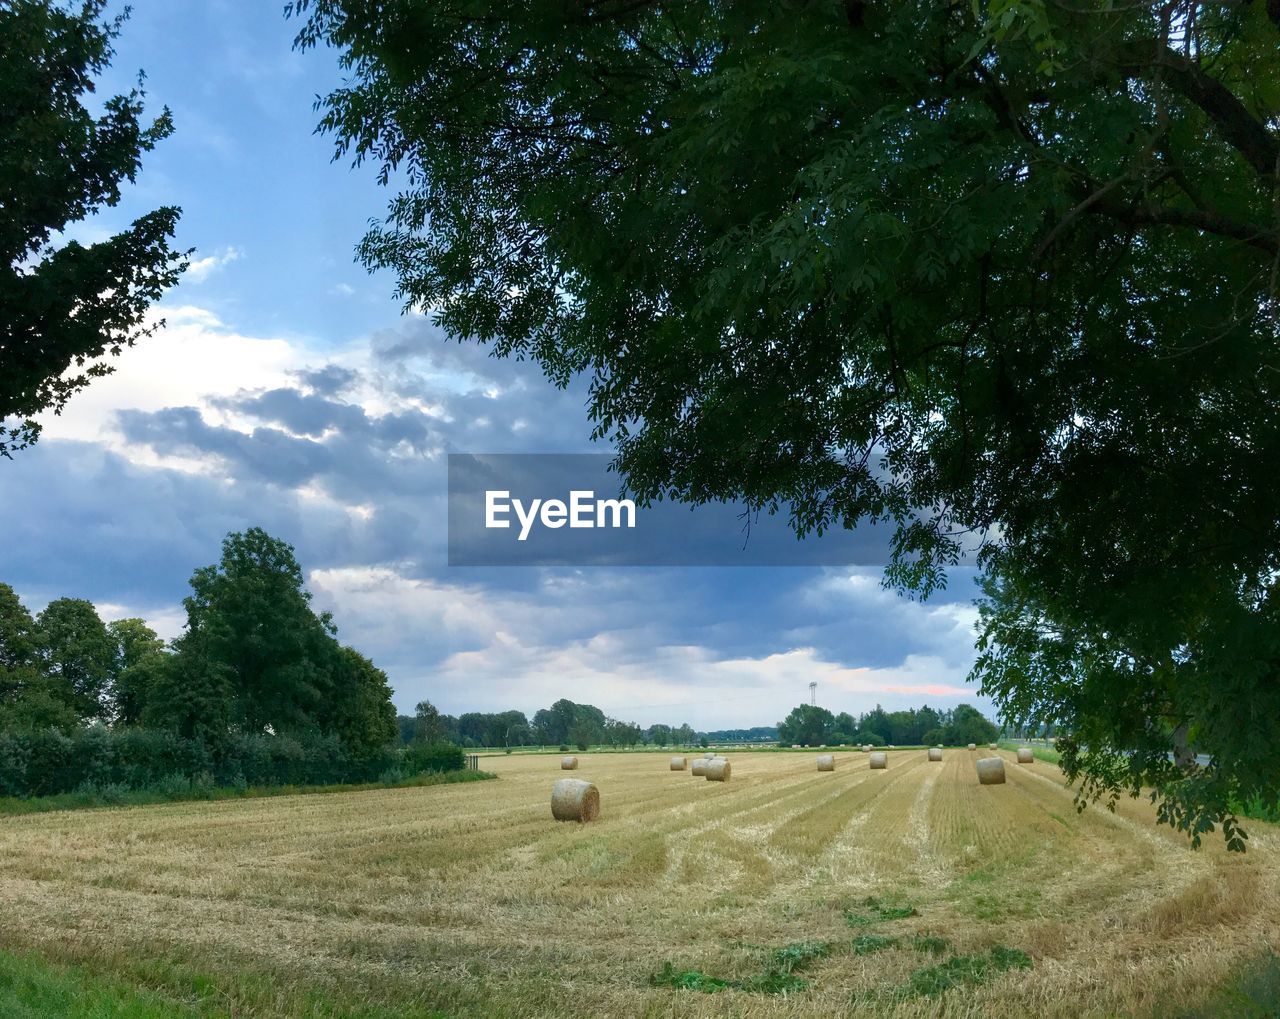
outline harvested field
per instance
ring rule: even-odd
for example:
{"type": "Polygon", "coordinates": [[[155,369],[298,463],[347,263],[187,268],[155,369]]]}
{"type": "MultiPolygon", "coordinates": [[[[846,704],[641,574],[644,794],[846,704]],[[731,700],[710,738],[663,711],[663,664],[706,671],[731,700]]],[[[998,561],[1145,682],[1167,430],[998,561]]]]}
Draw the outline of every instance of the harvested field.
{"type": "Polygon", "coordinates": [[[891,752],[888,771],[871,771],[857,751],[838,754],[836,774],[819,774],[810,754],[734,753],[731,783],[697,781],[656,754],[584,754],[577,775],[600,788],[600,820],[588,825],[555,823],[547,799],[561,772],[558,756],[513,755],[482,760],[499,782],[0,818],[0,944],[170,989],[199,974],[216,1006],[238,1015],[313,1014],[317,994],[339,1015],[366,1001],[396,1015],[535,1016],[810,1016],[848,1013],[907,1016],[962,1015],[1142,1015],[1195,1000],[1280,939],[1280,831],[1254,821],[1248,855],[1230,857],[1210,836],[1201,852],[1155,824],[1145,802],[1077,814],[1055,766],[1008,767],[1006,785],[979,787],[972,754],[952,752],[939,765],[917,750],[891,752]],[[168,960],[142,971],[139,959],[168,960]],[[1029,969],[1005,948],[1027,953],[1029,969]]]}

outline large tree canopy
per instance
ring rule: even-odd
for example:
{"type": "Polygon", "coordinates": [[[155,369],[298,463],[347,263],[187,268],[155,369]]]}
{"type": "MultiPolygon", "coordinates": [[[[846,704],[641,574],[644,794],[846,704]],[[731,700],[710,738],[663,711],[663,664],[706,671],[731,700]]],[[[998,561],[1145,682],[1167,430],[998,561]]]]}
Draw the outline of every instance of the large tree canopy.
{"type": "Polygon", "coordinates": [[[102,23],[103,0],[68,5],[51,0],[10,0],[0,4],[0,263],[0,456],[35,442],[40,430],[34,416],[45,410],[60,411],[72,394],[113,369],[103,355],[116,354],[157,327],[144,321],[146,311],[177,278],[186,265],[185,255],[169,246],[180,210],[164,206],[137,219],[128,229],[93,245],[62,239],[63,232],[101,209],[119,203],[122,183],[136,179],[142,155],[173,130],[167,109],[152,123],[144,124],[141,88],[100,101],[97,115],[84,105],[94,90],[94,79],[108,66],[122,19],[102,23]]]}
{"type": "Polygon", "coordinates": [[[1155,786],[1175,821],[1197,833],[1221,821],[1237,848],[1230,803],[1280,787],[1280,718],[1274,582],[1280,534],[1280,349],[1277,338],[1280,5],[1271,2],[1063,4],[1053,0],[744,2],[409,0],[300,0],[300,45],[336,44],[351,78],[322,104],[339,153],[374,162],[404,188],[358,249],[367,266],[394,269],[405,304],[433,309],[450,333],[539,361],[556,382],[588,372],[596,434],[616,443],[623,477],[640,497],[736,498],[789,512],[799,533],[879,519],[898,525],[890,581],[927,594],[975,534],[993,587],[978,675],[1017,720],[1051,721],[1088,743],[1067,741],[1066,769],[1098,780],[1086,793],[1155,786]],[[1211,755],[1207,771],[1163,767],[1174,746],[1211,755]]]}

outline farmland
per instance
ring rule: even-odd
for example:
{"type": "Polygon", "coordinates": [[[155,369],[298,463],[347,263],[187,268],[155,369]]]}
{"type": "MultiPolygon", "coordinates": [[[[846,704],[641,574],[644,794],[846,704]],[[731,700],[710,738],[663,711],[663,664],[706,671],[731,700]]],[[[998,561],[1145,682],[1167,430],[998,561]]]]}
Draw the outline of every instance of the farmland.
{"type": "Polygon", "coordinates": [[[584,754],[576,774],[601,788],[602,818],[592,825],[556,824],[549,815],[550,786],[561,774],[553,756],[486,757],[498,782],[45,814],[0,819],[0,945],[159,994],[179,1014],[715,1015],[808,1016],[865,1007],[879,1014],[914,1016],[1032,1012],[1044,1015],[1168,1014],[1195,1001],[1280,940],[1280,831],[1255,821],[1248,855],[1227,855],[1211,836],[1197,853],[1180,836],[1156,826],[1145,802],[1077,813],[1053,765],[1018,766],[1006,751],[1007,785],[978,787],[969,751],[948,749],[939,765],[915,750],[890,752],[888,770],[873,773],[860,752],[838,753],[835,773],[817,773],[812,754],[732,754],[732,780],[721,785],[668,770],[666,755],[584,754]]]}

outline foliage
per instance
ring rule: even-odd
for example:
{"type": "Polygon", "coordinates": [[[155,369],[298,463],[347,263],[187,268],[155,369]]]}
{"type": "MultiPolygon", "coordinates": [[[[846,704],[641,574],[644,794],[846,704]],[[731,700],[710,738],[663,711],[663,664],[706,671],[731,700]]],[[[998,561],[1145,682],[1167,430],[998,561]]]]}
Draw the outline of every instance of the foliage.
{"type": "Polygon", "coordinates": [[[1217,821],[1237,841],[1224,794],[1280,782],[1277,585],[1280,542],[1280,361],[1275,204],[1280,162],[1280,4],[1036,2],[747,4],[604,2],[584,10],[558,3],[445,2],[297,0],[300,46],[336,45],[350,79],[321,104],[338,153],[373,162],[405,186],[358,248],[368,268],[393,270],[405,305],[432,309],[448,333],[538,361],[557,384],[586,372],[596,436],[617,444],[617,466],[639,499],[740,500],[787,516],[799,535],[879,521],[894,528],[888,582],[923,596],[940,586],[967,542],[1002,593],[975,674],[1010,715],[1059,723],[1087,751],[1065,759],[1088,797],[1147,784],[1157,789],[1165,819],[1198,834],[1217,821]],[[1165,766],[1184,733],[1214,764],[1180,779],[1165,766]]]}
{"type": "Polygon", "coordinates": [[[71,792],[31,798],[0,797],[0,815],[21,815],[112,806],[137,806],[161,803],[200,800],[256,799],[280,796],[309,795],[391,788],[411,788],[494,779],[497,775],[479,770],[467,770],[406,774],[396,769],[390,769],[376,780],[318,785],[302,784],[251,786],[244,782],[218,786],[209,773],[194,776],[176,775],[167,776],[153,785],[135,788],[119,784],[84,783],[71,792]]]}
{"type": "Polygon", "coordinates": [[[833,729],[834,716],[829,710],[815,705],[801,704],[794,708],[783,721],[778,723],[779,740],[790,743],[812,746],[821,746],[826,744],[833,729]]]}
{"type": "Polygon", "coordinates": [[[51,602],[36,618],[39,641],[39,656],[50,692],[62,699],[82,718],[91,719],[103,717],[108,711],[104,696],[109,686],[116,653],[116,644],[99,617],[93,604],[83,599],[60,598],[51,602]]]}
{"type": "Polygon", "coordinates": [[[450,743],[439,742],[431,744],[416,744],[405,750],[403,758],[405,765],[414,772],[430,773],[460,770],[465,767],[465,755],[459,747],[450,743]]]}
{"type": "Polygon", "coordinates": [[[997,737],[999,729],[970,705],[960,704],[953,710],[938,711],[927,706],[888,713],[879,706],[857,718],[843,712],[834,716],[824,708],[807,705],[798,705],[778,727],[782,744],[804,744],[809,746],[866,745],[915,745],[939,743],[954,745],[990,742],[997,737]]]}
{"type": "Polygon", "coordinates": [[[770,964],[764,971],[741,980],[728,980],[711,976],[699,970],[677,970],[668,960],[660,971],[649,978],[652,985],[712,993],[731,988],[753,993],[772,994],[786,994],[803,990],[809,985],[796,973],[814,961],[829,954],[832,946],[826,942],[796,942],[774,950],[770,956],[770,964]]]}
{"type": "Polygon", "coordinates": [[[6,99],[0,128],[0,456],[8,456],[38,439],[40,412],[60,412],[72,395],[114,368],[105,359],[157,330],[145,313],[187,266],[185,254],[170,247],[180,210],[166,206],[142,216],[121,233],[90,245],[60,239],[96,212],[119,203],[122,183],[135,181],[143,155],[173,131],[168,109],[149,125],[142,122],[142,88],[93,102],[102,111],[96,118],[83,103],[110,62],[122,19],[101,22],[105,0],[68,5],[50,0],[16,0],[0,5],[0,92],[6,99]]]}

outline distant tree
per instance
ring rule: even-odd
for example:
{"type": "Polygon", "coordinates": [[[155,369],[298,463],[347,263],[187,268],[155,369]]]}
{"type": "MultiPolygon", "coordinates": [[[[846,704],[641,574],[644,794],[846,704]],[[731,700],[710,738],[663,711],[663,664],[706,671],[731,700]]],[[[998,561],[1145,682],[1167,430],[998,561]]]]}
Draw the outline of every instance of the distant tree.
{"type": "Polygon", "coordinates": [[[41,427],[34,418],[42,412],[59,412],[73,394],[113,368],[101,358],[152,334],[158,325],[143,323],[148,308],[175,282],[186,265],[185,254],[169,247],[180,211],[166,206],[139,218],[127,230],[91,245],[58,239],[75,224],[120,201],[122,182],[136,179],[142,156],[173,131],[168,109],[149,125],[142,123],[142,89],[93,102],[101,111],[95,116],[83,104],[110,61],[123,18],[102,22],[105,0],[67,4],[46,0],[10,0],[0,5],[0,92],[4,97],[4,112],[0,119],[0,455],[6,456],[36,441],[41,427]]]}
{"type": "Polygon", "coordinates": [[[783,721],[778,723],[779,739],[794,744],[814,746],[827,744],[834,729],[835,716],[828,710],[819,706],[803,704],[793,709],[783,721]]]}
{"type": "MultiPolygon", "coordinates": [[[[892,742],[889,737],[890,733],[890,725],[888,715],[878,703],[875,708],[861,717],[859,727],[866,733],[873,733],[879,736],[881,744],[892,742]]],[[[867,739],[862,742],[875,742],[867,739]]]]}
{"type": "Polygon", "coordinates": [[[673,739],[676,744],[680,746],[692,746],[695,740],[695,732],[687,722],[682,724],[673,734],[673,739]]]}
{"type": "Polygon", "coordinates": [[[650,726],[648,732],[648,737],[650,742],[655,745],[664,747],[669,746],[672,742],[672,727],[665,724],[657,724],[650,726]]]}
{"type": "Polygon", "coordinates": [[[880,733],[872,730],[862,729],[853,734],[852,741],[853,745],[867,745],[880,746],[889,743],[880,733]]]}
{"type": "Polygon", "coordinates": [[[141,618],[127,618],[109,623],[106,628],[114,646],[110,685],[110,696],[116,724],[133,725],[139,722],[151,691],[165,667],[165,644],[141,618]]]}
{"type": "Polygon", "coordinates": [[[945,742],[956,745],[971,743],[987,743],[996,739],[998,735],[998,728],[975,708],[967,704],[961,704],[951,711],[949,720],[944,729],[946,736],[945,742]]]}
{"type": "Polygon", "coordinates": [[[413,727],[413,743],[428,745],[442,741],[445,736],[444,728],[439,712],[430,701],[422,700],[416,706],[413,727]]]}
{"type": "Polygon", "coordinates": [[[601,728],[593,723],[590,719],[583,717],[573,722],[569,730],[569,741],[581,751],[585,751],[594,743],[599,741],[601,734],[601,728]]]}
{"type": "Polygon", "coordinates": [[[64,700],[82,719],[104,718],[109,710],[105,698],[115,666],[116,645],[92,603],[82,599],[60,598],[51,602],[36,618],[42,671],[48,677],[50,693],[64,700]]]}

